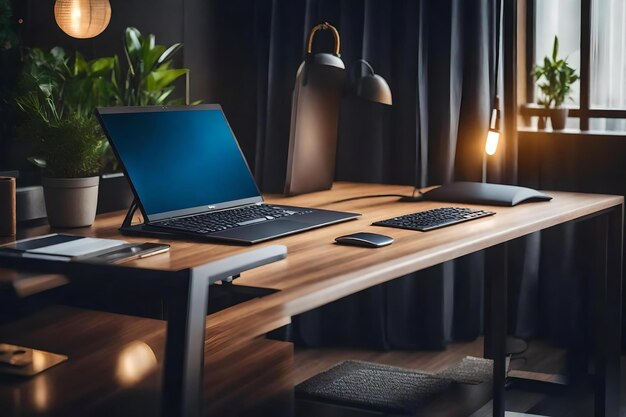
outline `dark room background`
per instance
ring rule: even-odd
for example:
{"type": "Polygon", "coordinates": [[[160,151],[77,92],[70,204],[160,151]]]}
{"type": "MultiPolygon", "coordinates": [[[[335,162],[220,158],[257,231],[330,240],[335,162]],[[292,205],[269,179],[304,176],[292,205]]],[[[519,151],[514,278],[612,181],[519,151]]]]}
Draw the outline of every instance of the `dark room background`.
{"type": "MultiPolygon", "coordinates": [[[[495,68],[497,0],[212,0],[111,0],[112,14],[110,26],[96,39],[72,40],[57,27],[53,15],[54,0],[14,0],[15,19],[24,19],[19,29],[24,46],[48,48],[58,45],[81,52],[88,58],[121,53],[123,28],[134,25],[143,33],[154,33],[159,44],[185,43],[175,63],[190,69],[191,99],[221,104],[263,191],[281,191],[285,171],[293,84],[309,29],[318,22],[329,21],[340,30],[342,42],[342,58],[349,72],[358,58],[366,59],[389,83],[394,96],[393,107],[344,99],[341,116],[336,178],[342,180],[424,185],[443,183],[455,180],[480,180],[483,143],[495,90],[495,68]]],[[[291,337],[308,345],[343,343],[389,348],[442,347],[449,341],[474,338],[482,333],[483,256],[480,252],[374,288],[297,318],[291,337]]],[[[563,341],[577,325],[585,306],[571,305],[568,296],[557,302],[544,302],[542,298],[556,290],[563,294],[579,294],[585,290],[580,277],[563,282],[558,277],[576,277],[576,265],[566,260],[578,259],[585,241],[574,244],[574,229],[523,238],[512,245],[511,282],[511,328],[522,337],[546,334],[563,341]]],[[[11,155],[6,135],[0,142],[0,170],[26,166],[11,155]]],[[[323,33],[316,40],[314,50],[330,50],[332,40],[323,33]]],[[[496,181],[507,161],[499,160],[490,172],[490,179],[496,181]]]]}
{"type": "MultiPolygon", "coordinates": [[[[493,0],[449,1],[283,1],[253,0],[216,1],[184,0],[129,1],[111,0],[112,12],[111,22],[102,34],[93,39],[77,40],[65,35],[56,25],[53,14],[54,0],[20,0],[13,2],[15,18],[24,20],[18,27],[24,46],[47,48],[60,45],[70,51],[78,50],[88,58],[122,53],[122,38],[124,27],[135,26],[143,33],[153,33],[160,44],[185,43],[174,63],[190,69],[191,99],[222,104],[248,160],[263,189],[270,191],[282,191],[289,127],[291,94],[296,71],[303,57],[305,41],[309,28],[320,21],[330,21],[339,28],[342,38],[342,57],[349,72],[358,58],[366,58],[391,85],[396,105],[391,109],[367,103],[343,103],[337,177],[344,179],[425,185],[450,180],[455,174],[477,179],[480,174],[480,147],[474,137],[484,130],[491,92],[493,49],[488,42],[493,42],[493,0]],[[465,112],[460,112],[462,91],[469,97],[477,97],[481,102],[476,106],[464,106],[465,112]],[[465,85],[455,71],[468,71],[472,79],[471,85],[465,85]],[[429,69],[445,76],[428,78],[429,69]],[[464,126],[456,144],[459,122],[464,126]],[[463,60],[461,54],[472,55],[474,60],[463,60]],[[446,140],[427,140],[442,134],[446,140]],[[361,158],[354,158],[354,152],[360,152],[361,158]],[[465,38],[478,42],[461,42],[465,38]],[[456,159],[457,152],[465,157],[456,159]]],[[[325,33],[316,38],[314,50],[330,50],[332,39],[325,33]]],[[[10,169],[16,162],[2,158],[3,168],[10,169]]]]}

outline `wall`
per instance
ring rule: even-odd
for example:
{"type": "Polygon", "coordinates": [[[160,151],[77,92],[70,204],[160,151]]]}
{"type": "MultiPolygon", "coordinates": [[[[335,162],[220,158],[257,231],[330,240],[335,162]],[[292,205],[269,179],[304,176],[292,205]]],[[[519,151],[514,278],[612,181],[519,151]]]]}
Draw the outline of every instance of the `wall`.
{"type": "MultiPolygon", "coordinates": [[[[15,19],[22,19],[20,33],[24,46],[48,49],[58,45],[69,51],[79,51],[88,58],[117,54],[123,59],[122,45],[124,29],[129,26],[136,26],[143,34],[154,33],[158,43],[168,45],[178,42],[184,43],[184,47],[173,62],[177,66],[190,68],[190,96],[193,101],[200,100],[205,103],[217,102],[210,92],[215,90],[215,84],[211,84],[211,74],[216,73],[215,68],[219,68],[219,58],[215,51],[215,46],[219,39],[213,34],[217,25],[212,20],[212,15],[209,9],[214,2],[200,0],[110,0],[112,11],[110,24],[104,32],[95,38],[81,40],[72,38],[63,33],[54,20],[54,0],[12,0],[15,19]]],[[[24,162],[24,157],[16,146],[8,147],[0,141],[0,170],[16,168],[28,170],[31,166],[24,162]]],[[[253,144],[246,143],[243,147],[249,159],[253,159],[253,144]]],[[[184,80],[180,80],[177,86],[177,97],[184,94],[184,80]]]]}
{"type": "Polygon", "coordinates": [[[626,195],[626,168],[623,163],[626,159],[626,137],[622,134],[609,134],[605,132],[583,132],[569,131],[553,132],[519,131],[519,184],[539,189],[626,195]]]}
{"type": "Polygon", "coordinates": [[[95,38],[81,40],[72,38],[63,33],[54,20],[54,6],[55,0],[21,0],[15,9],[16,16],[24,18],[22,37],[25,45],[33,47],[50,48],[54,46],[61,46],[69,50],[78,50],[88,57],[121,54],[122,39],[124,27],[135,26],[144,33],[154,33],[159,43],[169,44],[183,41],[183,26],[184,22],[183,5],[183,0],[152,0],[148,1],[130,0],[110,0],[112,11],[110,24],[104,32],[95,38]]]}

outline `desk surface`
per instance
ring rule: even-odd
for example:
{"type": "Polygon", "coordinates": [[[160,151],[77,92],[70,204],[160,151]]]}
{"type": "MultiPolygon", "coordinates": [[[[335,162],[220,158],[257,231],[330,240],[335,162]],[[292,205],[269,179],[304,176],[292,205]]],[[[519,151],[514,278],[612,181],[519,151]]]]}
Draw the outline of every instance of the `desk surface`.
{"type": "MultiPolygon", "coordinates": [[[[337,201],[353,197],[378,194],[410,194],[413,187],[370,184],[336,183],[332,190],[291,197],[267,196],[267,202],[362,213],[360,219],[274,240],[254,247],[284,243],[288,248],[287,259],[246,272],[236,282],[240,284],[282,290],[274,294],[247,302],[211,315],[207,323],[207,339],[209,344],[230,343],[234,338],[255,337],[288,323],[291,316],[304,312],[375,285],[521,236],[623,204],[623,197],[615,196],[546,191],[555,198],[549,202],[528,203],[512,207],[487,207],[497,215],[425,233],[413,231],[371,226],[372,222],[404,214],[445,206],[485,207],[473,205],[450,204],[434,202],[400,203],[396,197],[372,198],[341,202],[337,201]],[[375,249],[334,245],[334,237],[359,231],[366,231],[387,234],[396,240],[391,246],[375,249]]],[[[144,268],[175,270],[191,267],[246,251],[248,247],[180,240],[168,242],[172,244],[171,252],[127,264],[144,268]]],[[[72,233],[137,241],[150,240],[145,238],[121,237],[117,230],[123,218],[123,212],[100,216],[92,228],[72,229],[72,233]]],[[[25,235],[49,234],[49,227],[38,227],[24,231],[25,235]]]]}
{"type": "MultiPolygon", "coordinates": [[[[365,199],[343,202],[337,200],[372,194],[411,194],[412,187],[361,184],[337,183],[333,190],[289,198],[269,196],[268,202],[359,212],[364,216],[360,219],[279,239],[258,246],[281,244],[288,246],[288,258],[245,273],[235,283],[281,290],[270,295],[245,302],[209,316],[207,322],[207,338],[205,352],[213,364],[222,362],[225,354],[248,349],[252,352],[237,357],[259,357],[260,348],[268,358],[276,352],[275,346],[258,346],[251,343],[269,343],[255,338],[288,323],[290,317],[391,279],[544,229],[618,206],[623,206],[624,197],[557,192],[546,192],[555,198],[550,202],[523,204],[512,208],[490,207],[497,215],[426,233],[371,226],[374,221],[451,204],[429,202],[399,203],[395,197],[365,199]],[[358,231],[368,231],[386,234],[395,238],[395,243],[387,247],[372,249],[333,245],[334,237],[358,231]]],[[[95,320],[92,324],[70,320],[57,323],[68,331],[81,327],[72,341],[78,347],[76,352],[65,351],[55,338],[62,330],[34,320],[32,325],[42,330],[29,339],[29,331],[13,337],[11,341],[71,354],[76,359],[81,359],[83,344],[92,350],[91,340],[97,343],[96,331],[123,336],[111,349],[107,365],[117,361],[127,343],[138,338],[151,346],[159,362],[162,355],[162,342],[164,323],[143,319],[116,319],[110,322],[114,328],[101,327],[101,317],[114,317],[103,313],[94,313],[95,320]],[[47,340],[40,340],[42,333],[47,340]]],[[[171,270],[193,267],[245,251],[251,248],[181,240],[172,242],[172,252],[131,263],[136,267],[171,270]]],[[[24,384],[21,390],[37,394],[36,386],[42,380],[60,381],[66,379],[69,366],[78,376],[74,384],[81,384],[81,370],[93,368],[96,373],[112,371],[101,368],[102,364],[87,348],[84,360],[70,362],[24,384]]],[[[96,398],[102,387],[123,394],[123,381],[117,381],[115,375],[106,375],[101,384],[86,384],[91,388],[54,396],[56,402],[49,407],[62,409],[80,405],[92,395],[96,398]]],[[[117,230],[124,213],[113,213],[99,217],[94,227],[71,230],[71,233],[143,241],[149,239],[121,237],[117,230]]],[[[50,233],[49,227],[37,227],[21,231],[25,237],[50,233]]],[[[155,391],[158,384],[158,375],[139,384],[141,390],[155,391]]],[[[18,328],[2,326],[0,332],[5,335],[15,334],[18,328]]],[[[38,409],[38,396],[34,394],[31,408],[38,409]]],[[[250,367],[252,373],[261,373],[261,369],[250,367]]],[[[267,375],[268,380],[275,380],[281,376],[267,375]]],[[[231,368],[224,368],[224,375],[232,372],[231,368]]],[[[216,368],[212,365],[210,375],[216,374],[216,368]]],[[[212,398],[220,398],[221,394],[213,393],[212,398]]],[[[279,359],[271,357],[272,364],[279,359]]],[[[150,405],[156,402],[151,396],[150,405]]]]}

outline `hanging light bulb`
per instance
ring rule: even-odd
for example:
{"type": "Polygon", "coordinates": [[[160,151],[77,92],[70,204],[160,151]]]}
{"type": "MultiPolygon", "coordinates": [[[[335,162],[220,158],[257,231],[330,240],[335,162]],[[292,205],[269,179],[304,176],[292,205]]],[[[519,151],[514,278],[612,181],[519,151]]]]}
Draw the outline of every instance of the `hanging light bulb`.
{"type": "Polygon", "coordinates": [[[485,153],[490,156],[494,155],[496,153],[499,141],[500,135],[499,127],[500,122],[499,113],[499,98],[496,96],[494,108],[492,109],[492,113],[490,123],[489,131],[488,131],[485,143],[485,153]]]}
{"type": "Polygon", "coordinates": [[[490,156],[494,155],[496,153],[498,145],[500,135],[499,131],[490,129],[488,132],[485,147],[485,153],[490,156]]]}
{"type": "Polygon", "coordinates": [[[111,8],[109,0],[56,0],[54,8],[55,19],[59,27],[67,34],[72,37],[81,39],[92,38],[103,32],[108,25],[111,17],[111,8]]]}
{"type": "Polygon", "coordinates": [[[496,95],[494,104],[492,111],[489,129],[485,141],[485,149],[482,158],[482,182],[487,183],[487,156],[492,156],[496,153],[500,137],[500,132],[499,103],[499,99],[496,95]]]}

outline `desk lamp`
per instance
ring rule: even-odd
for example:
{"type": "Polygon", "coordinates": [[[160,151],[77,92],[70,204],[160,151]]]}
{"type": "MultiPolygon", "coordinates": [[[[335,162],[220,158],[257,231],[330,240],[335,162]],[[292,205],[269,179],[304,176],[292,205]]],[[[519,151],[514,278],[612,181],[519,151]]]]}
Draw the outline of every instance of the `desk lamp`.
{"type": "Polygon", "coordinates": [[[390,87],[384,78],[374,72],[373,68],[365,59],[360,59],[355,62],[359,65],[355,68],[359,70],[363,65],[369,70],[368,74],[357,77],[353,84],[352,89],[355,95],[366,100],[392,106],[392,95],[390,87]]]}
{"type": "Polygon", "coordinates": [[[339,33],[333,25],[326,22],[314,26],[309,33],[304,61],[298,69],[292,97],[291,122],[286,177],[284,191],[286,195],[292,195],[330,189],[334,178],[337,135],[341,95],[345,84],[345,68],[340,56],[340,40],[339,33]],[[334,39],[334,47],[332,53],[321,52],[313,53],[313,38],[320,31],[329,31],[334,39]]]}

